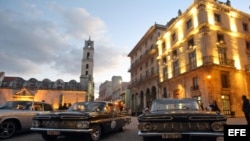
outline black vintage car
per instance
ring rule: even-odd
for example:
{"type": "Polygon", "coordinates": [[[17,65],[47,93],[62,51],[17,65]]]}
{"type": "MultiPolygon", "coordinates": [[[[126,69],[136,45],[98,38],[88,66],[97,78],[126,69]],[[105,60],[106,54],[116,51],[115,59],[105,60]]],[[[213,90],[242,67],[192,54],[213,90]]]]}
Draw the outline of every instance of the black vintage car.
{"type": "Polygon", "coordinates": [[[227,118],[224,114],[216,112],[208,111],[202,111],[196,99],[187,98],[181,99],[171,99],[165,98],[167,99],[158,99],[153,102],[150,111],[142,114],[138,116],[138,123],[139,121],[138,130],[139,128],[138,135],[142,136],[144,141],[149,141],[156,140],[156,138],[170,140],[177,140],[192,141],[197,140],[201,141],[206,140],[224,140],[224,126],[226,123],[227,118]]]}
{"type": "Polygon", "coordinates": [[[62,111],[52,112],[48,114],[42,114],[38,115],[33,118],[33,122],[31,130],[40,133],[45,141],[55,141],[58,136],[75,137],[74,140],[78,139],[81,140],[85,139],[93,141],[98,141],[102,134],[113,131],[123,131],[123,127],[131,122],[131,117],[120,111],[118,105],[110,102],[98,101],[100,102],[78,102],[74,104],[66,111],[62,111]]]}

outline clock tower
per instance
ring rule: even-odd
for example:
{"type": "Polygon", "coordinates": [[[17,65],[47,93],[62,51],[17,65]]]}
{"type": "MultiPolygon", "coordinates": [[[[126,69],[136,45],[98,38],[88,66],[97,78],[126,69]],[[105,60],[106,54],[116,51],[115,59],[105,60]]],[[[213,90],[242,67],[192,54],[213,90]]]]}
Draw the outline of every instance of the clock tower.
{"type": "Polygon", "coordinates": [[[83,48],[83,55],[81,68],[80,85],[81,90],[85,90],[87,93],[86,97],[86,101],[94,101],[94,82],[93,77],[94,59],[94,41],[91,41],[90,37],[89,40],[85,40],[85,46],[83,48]]]}

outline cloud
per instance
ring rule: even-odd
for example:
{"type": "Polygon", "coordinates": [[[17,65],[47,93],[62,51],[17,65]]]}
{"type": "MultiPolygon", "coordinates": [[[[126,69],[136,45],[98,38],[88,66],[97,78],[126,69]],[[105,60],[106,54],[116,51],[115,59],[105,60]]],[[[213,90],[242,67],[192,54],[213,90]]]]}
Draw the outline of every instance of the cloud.
{"type": "MultiPolygon", "coordinates": [[[[108,31],[104,22],[97,17],[93,16],[83,8],[66,8],[55,3],[46,5],[48,10],[52,12],[50,19],[46,12],[38,8],[42,7],[31,3],[25,3],[21,10],[3,9],[0,10],[0,44],[1,48],[0,57],[0,71],[4,71],[8,77],[8,75],[14,75],[25,78],[23,79],[36,78],[42,81],[45,77],[54,80],[61,79],[65,81],[69,81],[73,79],[79,82],[79,78],[81,69],[81,62],[83,51],[84,41],[89,39],[93,40],[95,44],[94,65],[94,79],[98,83],[103,82],[107,79],[111,80],[111,76],[121,74],[121,72],[128,72],[121,69],[127,57],[121,52],[121,47],[114,46],[109,38],[108,31]]],[[[94,88],[98,91],[98,85],[94,88]]]]}

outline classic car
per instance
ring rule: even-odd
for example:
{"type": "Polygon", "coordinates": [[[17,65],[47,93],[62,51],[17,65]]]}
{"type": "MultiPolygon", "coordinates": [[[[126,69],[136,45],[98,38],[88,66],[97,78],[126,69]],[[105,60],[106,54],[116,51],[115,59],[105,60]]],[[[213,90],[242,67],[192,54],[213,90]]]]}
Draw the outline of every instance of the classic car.
{"type": "Polygon", "coordinates": [[[48,114],[42,114],[38,115],[33,118],[33,122],[31,130],[40,133],[43,139],[47,141],[55,141],[59,136],[63,136],[72,138],[75,137],[74,140],[78,139],[82,140],[83,139],[91,140],[92,141],[96,141],[100,140],[101,136],[109,132],[116,131],[123,131],[124,126],[130,124],[131,120],[130,116],[120,111],[118,105],[111,102],[101,101],[92,101],[88,102],[77,102],[72,105],[68,110],[64,111],[52,112],[48,114]]]}
{"type": "Polygon", "coordinates": [[[35,115],[39,113],[43,113],[48,112],[53,110],[52,106],[49,104],[44,102],[32,101],[9,101],[5,103],[4,102],[1,106],[0,104],[0,139],[4,139],[12,137],[16,132],[25,131],[31,130],[30,129],[32,124],[32,120],[35,115]]]}
{"type": "Polygon", "coordinates": [[[224,140],[224,125],[226,124],[227,118],[224,114],[218,112],[208,111],[202,111],[198,102],[196,99],[188,98],[179,99],[165,98],[153,100],[151,108],[148,112],[143,113],[138,116],[138,135],[143,137],[143,141],[151,141],[157,139],[155,138],[170,140],[183,140],[188,141],[188,140],[192,141],[197,140],[201,141],[202,140],[224,140]]]}

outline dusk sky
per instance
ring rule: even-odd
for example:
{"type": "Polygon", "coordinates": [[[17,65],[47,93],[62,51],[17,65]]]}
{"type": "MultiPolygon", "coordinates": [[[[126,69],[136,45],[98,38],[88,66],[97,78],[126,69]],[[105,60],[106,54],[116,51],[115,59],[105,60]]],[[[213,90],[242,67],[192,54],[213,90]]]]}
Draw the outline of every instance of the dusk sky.
{"type": "MultiPolygon", "coordinates": [[[[83,50],[84,42],[90,38],[94,41],[95,52],[94,57],[94,70],[95,94],[98,94],[99,85],[107,80],[111,80],[112,76],[121,76],[124,82],[130,82],[130,74],[128,71],[130,67],[130,62],[129,53],[150,27],[156,23],[165,25],[170,20],[178,15],[178,10],[185,11],[193,2],[193,0],[0,0],[0,72],[5,72],[5,76],[23,77],[26,81],[31,78],[35,78],[40,81],[47,78],[53,81],[60,79],[66,82],[73,80],[80,81],[81,61],[83,54],[83,50]]],[[[250,0],[231,0],[231,6],[246,13],[249,13],[250,0]]],[[[227,0],[219,0],[223,3],[227,0]]]]}

